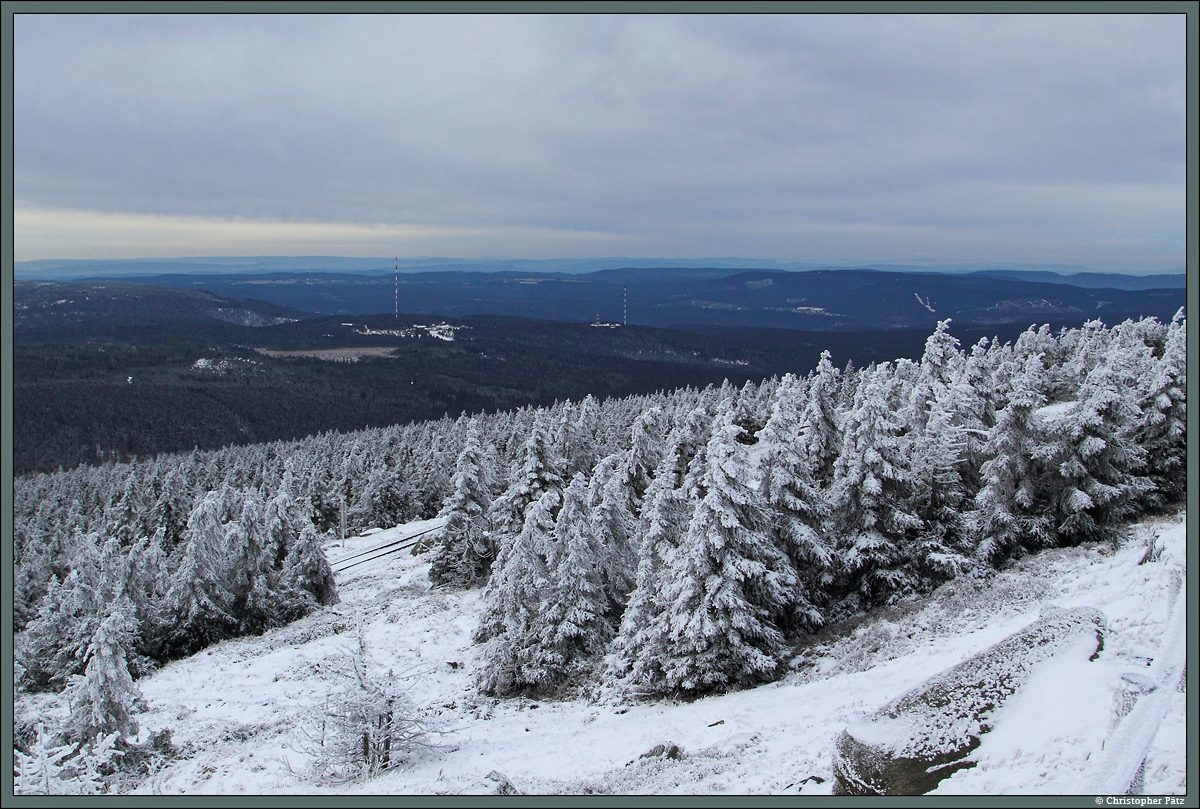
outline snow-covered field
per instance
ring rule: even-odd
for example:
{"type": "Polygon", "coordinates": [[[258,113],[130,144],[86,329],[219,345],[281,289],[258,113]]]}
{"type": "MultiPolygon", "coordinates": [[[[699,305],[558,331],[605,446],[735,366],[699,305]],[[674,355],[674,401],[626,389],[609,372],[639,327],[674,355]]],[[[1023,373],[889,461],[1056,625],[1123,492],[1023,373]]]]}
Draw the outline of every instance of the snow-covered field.
{"type": "MultiPolygon", "coordinates": [[[[139,788],[141,793],[353,793],[469,794],[494,791],[504,776],[522,793],[830,794],[833,739],[845,726],[935,674],[1033,622],[1046,605],[1097,607],[1105,613],[1108,629],[1098,659],[1067,651],[1044,664],[994,715],[994,729],[971,756],[977,764],[942,781],[937,794],[1088,794],[1086,779],[1104,754],[1113,695],[1124,672],[1154,673],[1186,556],[1183,514],[1133,526],[1119,551],[1100,545],[1050,551],[1025,559],[986,580],[955,581],[924,600],[882,611],[853,624],[828,628],[799,651],[784,679],[759,688],[691,701],[640,703],[610,692],[583,694],[571,701],[497,700],[476,695],[471,674],[475,651],[471,643],[482,593],[432,591],[427,578],[428,558],[402,553],[339,574],[341,604],[259,637],[231,640],[166,666],[138,683],[150,709],[139,717],[143,732],[168,728],[189,757],[171,763],[139,788]],[[312,710],[344,676],[338,665],[354,643],[356,616],[361,614],[373,672],[402,678],[409,696],[435,734],[413,760],[370,781],[332,785],[308,778],[310,758],[304,750],[312,710]],[[658,744],[677,744],[681,755],[641,757],[658,744]],[[1153,536],[1163,551],[1157,561],[1139,565],[1153,536]]],[[[1185,793],[1185,693],[1175,689],[1147,757],[1145,793],[1185,793]]],[[[327,550],[331,560],[429,528],[428,521],[368,534],[327,550]]]]}

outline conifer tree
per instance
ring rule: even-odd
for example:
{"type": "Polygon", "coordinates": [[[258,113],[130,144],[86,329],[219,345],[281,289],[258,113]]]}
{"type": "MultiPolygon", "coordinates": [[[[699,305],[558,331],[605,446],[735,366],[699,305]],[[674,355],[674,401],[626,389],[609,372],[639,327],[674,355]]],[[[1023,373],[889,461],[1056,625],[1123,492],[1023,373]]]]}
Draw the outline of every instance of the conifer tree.
{"type": "Polygon", "coordinates": [[[628,491],[629,509],[635,518],[640,512],[645,491],[649,487],[654,471],[662,455],[662,444],[666,430],[666,417],[661,407],[654,406],[649,408],[636,419],[631,429],[630,448],[623,461],[621,473],[623,478],[622,485],[628,491]]]}
{"type": "Polygon", "coordinates": [[[832,484],[833,470],[840,444],[837,404],[841,383],[838,370],[832,365],[829,351],[823,351],[808,388],[808,397],[799,418],[799,429],[811,467],[814,482],[819,488],[826,489],[832,484]]]}
{"type": "Polygon", "coordinates": [[[635,688],[654,688],[665,680],[664,657],[669,629],[668,615],[670,606],[665,595],[674,556],[688,527],[695,505],[688,497],[684,487],[688,466],[697,449],[695,443],[710,425],[704,407],[697,407],[688,419],[673,431],[670,448],[658,467],[653,481],[646,494],[646,505],[642,514],[636,583],[621,618],[619,629],[606,660],[606,667],[610,676],[623,680],[635,688]]]}
{"type": "Polygon", "coordinates": [[[162,656],[163,630],[167,622],[165,615],[165,599],[171,584],[171,574],[168,557],[163,548],[166,531],[160,526],[149,540],[142,539],[131,550],[129,562],[129,584],[126,593],[134,605],[136,619],[140,630],[135,652],[130,659],[131,671],[140,675],[141,669],[149,667],[149,661],[162,656]]]}
{"type": "Polygon", "coordinates": [[[542,610],[543,634],[539,641],[548,668],[557,679],[565,679],[583,662],[600,654],[612,637],[613,629],[607,617],[612,599],[605,591],[602,570],[602,550],[587,512],[585,478],[577,474],[563,493],[563,502],[556,519],[552,541],[557,550],[557,563],[550,569],[551,581],[542,610]]]}
{"type": "Polygon", "coordinates": [[[295,481],[292,469],[285,469],[272,497],[266,503],[262,517],[262,532],[265,545],[265,554],[274,569],[280,569],[291,545],[295,541],[301,525],[307,521],[307,516],[303,515],[296,500],[295,481]]]}
{"type": "Polygon", "coordinates": [[[724,411],[707,446],[704,488],[708,491],[691,518],[684,541],[675,555],[665,596],[670,604],[670,629],[664,652],[662,680],[650,687],[659,691],[699,693],[761,682],[775,676],[784,638],[771,619],[783,611],[795,585],[790,563],[767,535],[765,504],[759,491],[750,484],[746,446],[738,440],[744,430],[732,422],[732,412],[724,411]]]}
{"type": "Polygon", "coordinates": [[[485,464],[485,454],[480,442],[477,422],[472,418],[463,448],[457,459],[452,493],[443,505],[439,517],[447,521],[430,568],[430,578],[434,585],[465,588],[482,584],[488,576],[495,554],[495,545],[488,526],[490,474],[485,464]]]}
{"type": "Polygon", "coordinates": [[[34,794],[45,795],[70,794],[76,791],[64,776],[65,760],[75,752],[73,744],[54,745],[46,732],[44,722],[38,722],[36,739],[27,753],[14,749],[15,766],[14,771],[14,793],[28,795],[34,794]]]}
{"type": "Polygon", "coordinates": [[[819,605],[831,580],[832,553],[823,535],[825,522],[829,513],[828,503],[816,484],[799,425],[799,417],[807,386],[789,373],[780,381],[769,417],[758,436],[763,446],[759,471],[765,499],[771,510],[771,536],[776,545],[786,552],[795,570],[795,589],[790,595],[786,610],[774,618],[784,629],[801,628],[813,632],[824,624],[819,605]]]}
{"type": "MultiPolygon", "coordinates": [[[[1051,347],[1044,339],[1034,350],[1044,354],[1048,360],[1047,365],[1055,370],[1047,373],[1046,388],[1058,398],[1066,400],[1076,398],[1079,387],[1095,367],[1102,362],[1108,348],[1110,332],[1100,320],[1095,319],[1085,322],[1082,328],[1070,330],[1058,344],[1051,347]],[[1054,362],[1053,358],[1061,350],[1065,355],[1061,363],[1054,362]]],[[[1022,339],[1032,334],[1032,330],[1023,334],[1022,339]]],[[[1022,342],[1020,338],[1016,347],[1019,352],[1022,342]]]]}
{"type": "Polygon", "coordinates": [[[40,604],[37,616],[28,626],[20,656],[27,685],[32,688],[62,688],[71,676],[83,672],[85,653],[107,604],[102,595],[102,578],[96,546],[97,534],[77,535],[71,545],[72,570],[60,584],[56,576],[52,579],[40,604]]]}
{"type": "Polygon", "coordinates": [[[589,394],[583,398],[575,412],[575,419],[569,426],[566,455],[568,473],[572,475],[578,472],[589,474],[598,459],[597,432],[601,416],[600,410],[594,397],[589,394]]]}
{"type": "Polygon", "coordinates": [[[973,566],[962,515],[969,498],[961,473],[966,445],[966,429],[957,424],[952,400],[956,388],[943,388],[932,403],[924,424],[911,437],[911,500],[907,507],[922,523],[909,555],[923,584],[936,584],[965,572],[973,566]]]}
{"type": "Polygon", "coordinates": [[[133,715],[143,700],[130,675],[126,660],[134,641],[136,622],[132,603],[123,597],[112,604],[110,611],[99,624],[86,652],[86,668],[83,675],[74,675],[66,696],[71,706],[70,724],[74,738],[88,742],[113,732],[125,737],[137,735],[138,724],[133,715]]]}
{"type": "Polygon", "coordinates": [[[136,536],[143,532],[143,522],[149,510],[142,501],[142,491],[134,474],[128,474],[120,497],[106,512],[107,529],[105,535],[119,539],[121,545],[130,545],[136,536]]]}
{"type": "Polygon", "coordinates": [[[757,440],[756,435],[765,423],[768,416],[769,401],[761,400],[758,395],[760,388],[748,380],[743,386],[735,398],[733,405],[733,422],[743,429],[741,440],[753,442],[757,440]]]}
{"type": "Polygon", "coordinates": [[[17,522],[14,526],[14,555],[16,562],[13,574],[13,627],[15,632],[21,632],[37,616],[39,603],[44,595],[53,576],[52,567],[54,553],[47,545],[44,535],[38,534],[36,539],[21,542],[24,526],[17,522]]]}
{"type": "Polygon", "coordinates": [[[886,363],[865,371],[851,410],[846,416],[842,446],[835,467],[831,493],[832,525],[838,534],[840,561],[854,603],[868,608],[912,591],[919,584],[907,563],[911,539],[923,524],[906,508],[911,502],[909,460],[900,417],[897,411],[890,365],[886,363]]]}
{"type": "Polygon", "coordinates": [[[944,401],[947,390],[959,375],[964,359],[959,349],[959,341],[948,333],[950,318],[938,322],[936,330],[927,339],[917,375],[907,403],[905,418],[911,429],[923,430],[929,418],[931,408],[935,401],[944,401]]]}
{"type": "Polygon", "coordinates": [[[476,678],[480,691],[487,695],[503,696],[545,688],[556,682],[555,662],[544,655],[541,643],[546,631],[542,610],[544,597],[552,585],[544,552],[554,530],[555,513],[561,501],[558,489],[547,489],[529,508],[522,530],[502,547],[484,593],[484,607],[479,626],[474,636],[475,642],[483,644],[478,659],[476,678]]]}
{"type": "Polygon", "coordinates": [[[1044,482],[1045,466],[1055,449],[1043,421],[1035,412],[1046,403],[1041,391],[1044,385],[1045,372],[1039,355],[1030,355],[1024,362],[1023,372],[1012,380],[1011,389],[984,448],[985,460],[981,472],[983,487],[976,496],[969,522],[980,543],[975,552],[981,560],[997,564],[1015,553],[1053,546],[1056,542],[1044,482]]]}
{"type": "Polygon", "coordinates": [[[987,440],[988,431],[995,422],[995,394],[986,359],[988,339],[983,337],[972,349],[970,354],[965,360],[941,403],[950,427],[957,431],[959,446],[957,471],[967,499],[973,498],[981,486],[979,471],[984,459],[983,448],[987,440]]]}
{"type": "Polygon", "coordinates": [[[319,533],[311,523],[306,523],[291,547],[283,565],[281,611],[285,620],[293,620],[310,612],[318,606],[327,606],[340,603],[333,572],[322,548],[319,533]]]}
{"type": "Polygon", "coordinates": [[[563,482],[559,471],[563,465],[561,459],[554,454],[544,420],[539,412],[522,447],[519,464],[504,492],[493,501],[488,513],[488,518],[494,536],[501,541],[506,537],[515,537],[523,528],[526,511],[532,503],[548,491],[562,492],[563,482]]]}
{"type": "Polygon", "coordinates": [[[260,633],[266,628],[276,624],[278,620],[276,612],[279,598],[275,557],[276,552],[264,529],[261,501],[254,490],[247,490],[244,495],[240,516],[226,527],[224,568],[229,572],[227,579],[232,595],[231,612],[239,621],[239,634],[260,633]]]}
{"type": "Polygon", "coordinates": [[[166,612],[170,622],[164,641],[165,651],[172,655],[187,655],[215,642],[233,636],[239,623],[233,612],[234,595],[225,583],[223,556],[224,526],[220,520],[221,498],[219,492],[209,492],[190,513],[184,534],[185,548],[166,598],[166,612]]]}
{"type": "Polygon", "coordinates": [[[1186,327],[1182,308],[1168,326],[1161,356],[1138,382],[1140,419],[1134,430],[1134,441],[1146,451],[1145,473],[1155,488],[1143,498],[1147,505],[1157,508],[1182,497],[1186,492],[1187,431],[1186,418],[1186,327]]]}
{"type": "Polygon", "coordinates": [[[598,543],[604,548],[603,563],[604,590],[614,599],[609,607],[618,615],[634,585],[637,564],[632,541],[638,525],[638,518],[630,485],[626,453],[614,453],[601,460],[596,466],[588,486],[588,511],[598,543]]]}
{"type": "Polygon", "coordinates": [[[1079,400],[1054,421],[1055,453],[1046,485],[1054,502],[1058,545],[1111,538],[1115,524],[1137,512],[1141,501],[1153,488],[1151,481],[1140,473],[1145,466],[1146,450],[1132,441],[1132,433],[1142,414],[1133,401],[1137,391],[1121,383],[1109,362],[1102,359],[1089,372],[1079,394],[1079,400]]]}

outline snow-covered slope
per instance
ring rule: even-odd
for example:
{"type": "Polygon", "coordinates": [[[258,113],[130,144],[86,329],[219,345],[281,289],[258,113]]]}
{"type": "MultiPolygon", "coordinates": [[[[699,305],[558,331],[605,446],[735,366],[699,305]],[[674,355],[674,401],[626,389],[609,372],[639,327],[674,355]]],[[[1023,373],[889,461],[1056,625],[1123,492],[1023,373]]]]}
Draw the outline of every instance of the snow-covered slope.
{"type": "MultiPolygon", "coordinates": [[[[995,728],[972,755],[978,765],[957,772],[938,787],[937,794],[1076,793],[1109,736],[1112,696],[1126,671],[1150,672],[1164,637],[1177,576],[1185,564],[1185,530],[1181,515],[1134,526],[1121,550],[1095,546],[1049,551],[1015,564],[987,580],[953,581],[929,598],[876,613],[852,625],[828,628],[798,653],[786,678],[764,687],[686,702],[636,703],[609,691],[566,701],[497,700],[479,697],[473,688],[471,635],[480,609],[481,592],[432,592],[427,579],[428,559],[405,553],[348,570],[339,580],[342,603],[260,637],[229,641],[167,666],[138,683],[151,709],[140,717],[143,733],[169,727],[189,757],[172,763],[139,788],[142,793],[389,793],[452,794],[494,791],[503,775],[521,792],[710,793],[830,794],[832,742],[845,726],[935,674],[1033,622],[1045,605],[1096,607],[1105,613],[1108,629],[1099,658],[1065,653],[1045,662],[995,716],[995,728]],[[315,729],[308,717],[345,675],[338,666],[355,642],[356,616],[361,614],[373,673],[399,678],[425,721],[438,731],[412,761],[369,781],[332,785],[311,780],[304,736],[315,729]],[[641,757],[658,744],[677,744],[680,754],[641,757]],[[1162,551],[1156,561],[1140,564],[1152,536],[1162,551]]],[[[1185,792],[1185,694],[1172,690],[1166,718],[1153,739],[1144,775],[1147,794],[1185,792]]],[[[428,528],[426,522],[373,533],[328,550],[332,559],[428,528]]]]}

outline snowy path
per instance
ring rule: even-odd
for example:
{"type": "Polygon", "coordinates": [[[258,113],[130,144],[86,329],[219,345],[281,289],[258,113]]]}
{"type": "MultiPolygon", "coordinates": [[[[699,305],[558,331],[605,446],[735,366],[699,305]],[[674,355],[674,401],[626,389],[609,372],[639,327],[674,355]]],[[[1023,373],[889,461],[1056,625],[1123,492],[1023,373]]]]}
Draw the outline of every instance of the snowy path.
{"type": "Polygon", "coordinates": [[[409,549],[424,538],[434,539],[436,530],[445,527],[446,519],[434,519],[412,523],[385,531],[372,532],[360,537],[348,537],[345,543],[331,544],[327,551],[327,556],[335,573],[344,581],[344,574],[354,568],[358,568],[389,557],[409,549]],[[365,538],[372,541],[367,548],[359,548],[365,538]]]}
{"type": "MultiPolygon", "coordinates": [[[[230,641],[165,667],[139,684],[152,710],[140,718],[144,729],[173,728],[175,741],[191,751],[141,788],[145,793],[468,793],[489,790],[488,774],[495,769],[527,792],[744,793],[830,794],[832,740],[842,727],[927,678],[1031,623],[1045,604],[1096,606],[1107,615],[1109,630],[1099,659],[1067,653],[1046,663],[997,715],[996,729],[973,755],[979,764],[942,782],[938,793],[1072,793],[1105,742],[1112,693],[1123,672],[1146,668],[1157,653],[1169,617],[1171,572],[1184,565],[1184,526],[1178,517],[1134,527],[1132,539],[1117,553],[1101,546],[1058,550],[1024,560],[984,583],[961,581],[943,588],[925,602],[881,612],[839,636],[817,637],[783,680],[760,688],[683,703],[623,704],[613,698],[556,702],[485,699],[474,693],[470,672],[474,651],[470,641],[482,594],[432,591],[427,580],[428,560],[403,552],[339,576],[342,604],[257,638],[230,641]],[[409,694],[427,720],[442,729],[437,749],[368,783],[331,786],[300,778],[307,760],[300,748],[306,713],[337,680],[331,664],[353,642],[356,613],[361,613],[375,671],[406,679],[409,694]],[[1159,562],[1138,565],[1149,532],[1159,532],[1164,552],[1159,562]],[[664,741],[681,746],[682,759],[638,757],[664,741]]],[[[1165,720],[1151,744],[1146,776],[1147,793],[1183,793],[1185,780],[1184,693],[1172,692],[1165,720]]],[[[429,527],[429,521],[349,539],[345,553],[353,553],[429,527]]]]}

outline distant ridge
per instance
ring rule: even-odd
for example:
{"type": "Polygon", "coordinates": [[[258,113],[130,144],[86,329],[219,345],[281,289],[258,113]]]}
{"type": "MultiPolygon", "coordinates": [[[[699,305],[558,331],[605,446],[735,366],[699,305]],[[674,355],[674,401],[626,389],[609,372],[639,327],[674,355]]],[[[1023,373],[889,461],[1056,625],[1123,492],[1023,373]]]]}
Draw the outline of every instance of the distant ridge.
{"type": "MultiPolygon", "coordinates": [[[[852,262],[830,263],[750,259],[731,257],[683,259],[612,257],[588,259],[473,259],[434,257],[401,258],[398,265],[402,273],[447,272],[493,273],[497,272],[583,274],[612,271],[665,270],[713,275],[730,275],[743,271],[804,272],[839,270],[870,270],[884,272],[961,275],[967,274],[1095,288],[1107,287],[1121,289],[1182,288],[1187,284],[1184,270],[1153,274],[1109,273],[1074,265],[963,264],[852,262]]],[[[168,274],[216,275],[288,272],[391,274],[396,260],[390,257],[298,256],[245,256],[233,257],[140,258],[136,259],[56,259],[14,262],[14,273],[17,280],[85,280],[122,278],[126,280],[168,274]]]]}
{"type": "Polygon", "coordinates": [[[1186,288],[1186,273],[1172,274],[1134,275],[1113,274],[1092,272],[1083,272],[1066,275],[1044,271],[985,270],[972,273],[979,276],[1017,280],[1065,284],[1086,288],[1110,288],[1130,290],[1162,289],[1166,288],[1179,289],[1186,288]]]}
{"type": "MultiPolygon", "coordinates": [[[[1185,302],[1184,287],[1125,289],[1042,282],[987,274],[917,273],[859,269],[814,270],[805,272],[719,268],[623,268],[583,273],[512,271],[407,272],[399,278],[399,302],[402,311],[440,317],[501,315],[579,323],[622,322],[628,293],[628,323],[663,328],[772,328],[820,332],[929,329],[948,317],[960,326],[1004,324],[1075,326],[1097,317],[1112,324],[1131,317],[1154,316],[1169,320],[1185,302]]],[[[228,298],[261,300],[293,310],[330,315],[391,313],[394,303],[392,273],[350,273],[325,270],[299,272],[175,273],[133,278],[150,286],[205,291],[228,298]]]]}

